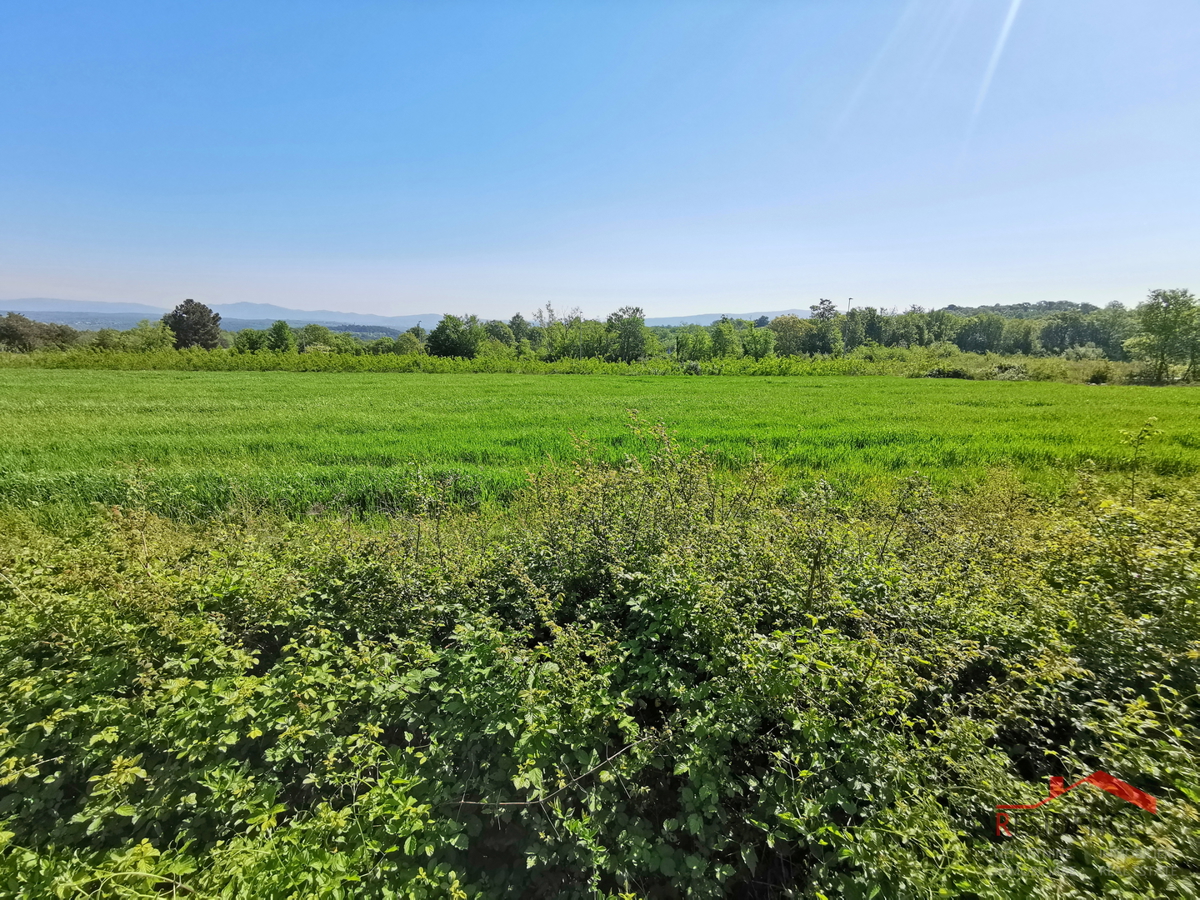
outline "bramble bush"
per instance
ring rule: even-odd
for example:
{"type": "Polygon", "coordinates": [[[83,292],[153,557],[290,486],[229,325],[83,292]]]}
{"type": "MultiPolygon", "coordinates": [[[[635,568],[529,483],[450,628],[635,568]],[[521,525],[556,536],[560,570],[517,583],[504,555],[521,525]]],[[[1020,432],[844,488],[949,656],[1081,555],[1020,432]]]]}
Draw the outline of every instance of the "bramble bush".
{"type": "Polygon", "coordinates": [[[463,507],[443,492],[388,517],[282,517],[240,508],[190,523],[134,506],[101,507],[90,518],[53,519],[47,510],[5,510],[0,535],[0,882],[12,896],[499,897],[1194,897],[1200,890],[1200,618],[1200,497],[1191,486],[1132,481],[1116,492],[1083,473],[1078,493],[1053,504],[1033,497],[1003,471],[970,493],[942,497],[917,475],[900,481],[890,498],[846,497],[825,486],[786,492],[764,465],[734,480],[660,429],[634,425],[648,452],[610,465],[582,445],[576,462],[539,471],[506,509],[463,507]],[[995,837],[994,806],[1043,798],[1051,774],[1074,780],[1102,768],[1157,797],[1158,815],[1082,789],[1043,809],[1013,814],[1014,838],[995,837]]]}

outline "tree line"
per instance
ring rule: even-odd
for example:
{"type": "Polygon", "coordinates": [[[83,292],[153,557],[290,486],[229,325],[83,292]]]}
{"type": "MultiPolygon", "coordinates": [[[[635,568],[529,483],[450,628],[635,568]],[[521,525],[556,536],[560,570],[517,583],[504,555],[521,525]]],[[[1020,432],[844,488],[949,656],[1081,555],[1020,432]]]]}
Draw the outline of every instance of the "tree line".
{"type": "Polygon", "coordinates": [[[1141,362],[1145,378],[1158,382],[1200,377],[1200,304],[1188,290],[1155,290],[1133,310],[1115,302],[1104,308],[1084,304],[1048,303],[968,310],[957,307],[928,311],[916,306],[898,314],[863,306],[843,313],[825,298],[810,307],[811,316],[784,315],[753,320],[725,317],[709,326],[647,326],[641,307],[622,307],[602,321],[585,318],[578,309],[561,315],[549,303],[528,319],[519,313],[507,321],[446,314],[432,331],[416,326],[397,336],[368,340],[314,323],[297,328],[279,320],[266,329],[221,330],[219,314],[192,299],[183,302],[158,322],[146,321],[127,331],[78,332],[68,326],[39,323],[13,312],[0,319],[0,351],[21,352],[89,347],[98,350],[144,352],[152,350],[225,347],[239,353],[314,353],[426,355],[442,358],[557,361],[577,359],[623,362],[668,358],[684,364],[743,358],[839,356],[861,349],[950,347],[966,353],[1141,362]]]}

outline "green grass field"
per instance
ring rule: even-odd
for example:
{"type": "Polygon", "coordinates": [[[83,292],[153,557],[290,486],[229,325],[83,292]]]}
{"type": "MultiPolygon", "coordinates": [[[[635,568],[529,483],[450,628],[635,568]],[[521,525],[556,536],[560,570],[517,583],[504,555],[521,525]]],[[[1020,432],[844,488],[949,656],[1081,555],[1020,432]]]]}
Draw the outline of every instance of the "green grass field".
{"type": "Polygon", "coordinates": [[[887,378],[703,378],[669,377],[135,372],[0,370],[0,490],[9,501],[67,499],[119,502],[132,473],[202,505],[221,502],[238,490],[293,506],[342,500],[359,507],[406,489],[417,465],[427,473],[456,473],[484,495],[499,495],[547,460],[572,457],[572,433],[591,439],[602,455],[616,456],[636,449],[627,411],[638,410],[644,421],[664,423],[689,445],[706,446],[722,466],[735,470],[760,453],[795,482],[820,477],[850,485],[919,471],[942,485],[973,480],[993,466],[1010,465],[1032,481],[1055,486],[1090,459],[1103,471],[1121,471],[1130,459],[1119,433],[1155,416],[1163,433],[1146,452],[1147,467],[1161,474],[1187,475],[1200,467],[1200,395],[1186,389],[887,378]]]}

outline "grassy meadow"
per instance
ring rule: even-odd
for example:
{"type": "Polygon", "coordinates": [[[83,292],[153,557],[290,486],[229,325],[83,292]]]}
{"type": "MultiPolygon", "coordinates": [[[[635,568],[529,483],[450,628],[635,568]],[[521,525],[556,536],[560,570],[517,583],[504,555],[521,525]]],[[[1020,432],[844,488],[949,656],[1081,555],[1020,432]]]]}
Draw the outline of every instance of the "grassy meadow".
{"type": "Polygon", "coordinates": [[[1163,433],[1146,451],[1143,465],[1162,475],[1189,474],[1200,468],[1200,407],[1191,391],[1137,387],[870,377],[705,379],[680,377],[141,372],[0,370],[0,490],[9,500],[122,502],[131,482],[158,494],[159,503],[203,510],[220,506],[238,495],[298,509],[331,502],[364,509],[392,506],[411,493],[415,472],[448,480],[461,498],[506,497],[534,468],[573,457],[573,434],[592,442],[601,457],[614,459],[637,448],[628,424],[632,409],[646,422],[666,424],[688,446],[705,447],[719,467],[738,471],[759,454],[794,484],[821,478],[850,489],[918,472],[940,485],[977,481],[991,467],[1012,466],[1027,480],[1056,488],[1090,460],[1103,472],[1120,472],[1130,461],[1119,435],[1154,416],[1163,433]]]}

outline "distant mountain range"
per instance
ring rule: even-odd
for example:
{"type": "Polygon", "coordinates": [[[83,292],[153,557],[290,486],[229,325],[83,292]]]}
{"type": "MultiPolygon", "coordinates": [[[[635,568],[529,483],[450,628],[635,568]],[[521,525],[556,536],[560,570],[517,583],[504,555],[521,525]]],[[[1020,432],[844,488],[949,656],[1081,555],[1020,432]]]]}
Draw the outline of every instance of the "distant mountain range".
{"type": "MultiPolygon", "coordinates": [[[[222,316],[222,328],[230,332],[248,328],[263,329],[280,319],[296,327],[314,323],[363,335],[396,335],[418,324],[429,330],[436,326],[443,316],[439,313],[398,316],[387,316],[327,310],[297,310],[270,304],[240,302],[229,304],[211,304],[211,308],[222,316]]],[[[80,330],[107,328],[128,329],[143,319],[159,319],[170,309],[140,303],[84,301],[43,298],[25,298],[0,302],[0,314],[18,312],[43,321],[69,325],[80,330]]],[[[1056,312],[1090,312],[1098,308],[1089,304],[1066,301],[1045,301],[1037,303],[1022,303],[969,308],[951,305],[944,309],[965,316],[991,313],[1010,318],[1040,318],[1056,312]]],[[[781,310],[738,313],[717,313],[647,318],[646,324],[653,326],[709,325],[725,317],[748,320],[789,315],[806,318],[812,315],[808,309],[781,310]]]]}
{"type": "MultiPolygon", "coordinates": [[[[405,316],[384,316],[323,310],[309,311],[296,310],[273,305],[240,302],[231,304],[213,304],[209,307],[222,316],[222,328],[234,332],[245,328],[265,328],[275,321],[283,320],[294,326],[314,323],[361,333],[397,334],[419,324],[430,330],[441,320],[441,314],[433,313],[405,316]]],[[[46,298],[26,298],[0,302],[0,313],[17,312],[42,321],[64,324],[83,330],[106,328],[128,329],[143,319],[159,319],[170,309],[135,303],[66,300],[46,298]]]]}
{"type": "MultiPolygon", "coordinates": [[[[435,327],[442,317],[440,313],[400,316],[386,316],[326,310],[304,311],[268,304],[241,302],[230,304],[213,304],[209,307],[221,315],[223,329],[233,331],[248,328],[264,328],[281,319],[294,326],[314,323],[330,326],[367,326],[372,333],[402,332],[418,324],[428,329],[435,327]]],[[[45,298],[24,298],[0,302],[0,313],[17,312],[43,321],[69,325],[82,330],[105,328],[128,329],[143,319],[159,319],[170,309],[137,303],[85,301],[45,298]]],[[[809,317],[809,310],[789,310],[742,313],[722,313],[648,318],[645,324],[660,326],[709,325],[725,317],[754,320],[764,315],[770,318],[786,314],[809,317]]]]}
{"type": "MultiPolygon", "coordinates": [[[[374,316],[370,313],[340,312],[333,310],[294,310],[272,304],[245,304],[210,304],[211,310],[221,314],[221,326],[226,331],[239,331],[245,328],[262,329],[281,319],[294,326],[315,324],[373,334],[399,334],[419,324],[430,330],[442,320],[442,313],[429,312],[414,316],[374,316]]],[[[21,300],[0,300],[0,313],[17,312],[44,322],[53,322],[83,330],[107,328],[130,329],[143,319],[158,319],[171,310],[167,307],[94,300],[57,300],[38,296],[21,300]]],[[[738,319],[756,319],[762,317],[790,316],[809,317],[809,310],[777,310],[770,312],[704,313],[699,316],[669,316],[646,319],[646,325],[711,325],[726,316],[738,319]]]]}

